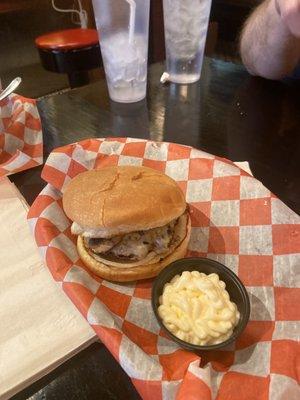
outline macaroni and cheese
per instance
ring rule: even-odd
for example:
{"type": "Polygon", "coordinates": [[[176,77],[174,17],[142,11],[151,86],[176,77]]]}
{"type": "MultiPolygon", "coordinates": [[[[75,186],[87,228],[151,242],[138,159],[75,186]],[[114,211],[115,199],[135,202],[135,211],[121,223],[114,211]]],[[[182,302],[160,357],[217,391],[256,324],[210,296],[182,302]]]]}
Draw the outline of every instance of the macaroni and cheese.
{"type": "Polygon", "coordinates": [[[220,280],[218,275],[214,273],[208,275],[195,271],[184,271],[181,275],[177,275],[168,283],[164,287],[163,293],[159,300],[158,312],[163,322],[167,329],[180,339],[189,343],[197,345],[208,345],[217,344],[225,341],[232,335],[233,331],[239,320],[240,314],[235,303],[231,302],[224,282],[220,280]]]}

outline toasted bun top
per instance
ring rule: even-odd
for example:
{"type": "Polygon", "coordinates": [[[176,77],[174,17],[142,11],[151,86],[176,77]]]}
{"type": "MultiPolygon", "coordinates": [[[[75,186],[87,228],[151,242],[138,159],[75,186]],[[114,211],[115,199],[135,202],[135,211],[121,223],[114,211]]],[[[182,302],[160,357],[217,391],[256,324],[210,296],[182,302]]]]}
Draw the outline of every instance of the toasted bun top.
{"type": "Polygon", "coordinates": [[[105,236],[113,235],[163,226],[183,213],[186,207],[184,195],[174,180],[160,172],[146,167],[128,166],[113,166],[97,170],[87,171],[77,175],[68,185],[63,195],[63,208],[69,218],[85,228],[103,229],[105,236]]]}

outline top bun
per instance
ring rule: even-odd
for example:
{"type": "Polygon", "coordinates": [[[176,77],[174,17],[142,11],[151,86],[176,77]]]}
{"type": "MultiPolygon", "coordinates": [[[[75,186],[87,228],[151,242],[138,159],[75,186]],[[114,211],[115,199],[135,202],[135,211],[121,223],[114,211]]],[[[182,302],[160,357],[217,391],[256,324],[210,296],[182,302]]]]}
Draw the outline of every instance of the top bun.
{"type": "Polygon", "coordinates": [[[77,175],[67,186],[63,196],[63,208],[68,217],[84,228],[99,229],[103,232],[105,237],[141,230],[145,230],[162,226],[179,217],[186,210],[186,204],[184,194],[173,179],[158,171],[146,167],[128,166],[114,166],[96,170],[87,171],[77,175]]]}

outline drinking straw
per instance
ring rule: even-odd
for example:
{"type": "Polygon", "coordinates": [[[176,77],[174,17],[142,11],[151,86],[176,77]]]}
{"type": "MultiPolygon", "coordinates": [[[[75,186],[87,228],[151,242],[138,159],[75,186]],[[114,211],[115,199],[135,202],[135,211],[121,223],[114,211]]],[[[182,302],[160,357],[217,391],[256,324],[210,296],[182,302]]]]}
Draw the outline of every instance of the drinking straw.
{"type": "Polygon", "coordinates": [[[126,1],[130,6],[130,11],[129,28],[129,43],[131,44],[133,43],[133,39],[135,23],[136,5],[135,1],[133,0],[126,0],[126,1]]]}

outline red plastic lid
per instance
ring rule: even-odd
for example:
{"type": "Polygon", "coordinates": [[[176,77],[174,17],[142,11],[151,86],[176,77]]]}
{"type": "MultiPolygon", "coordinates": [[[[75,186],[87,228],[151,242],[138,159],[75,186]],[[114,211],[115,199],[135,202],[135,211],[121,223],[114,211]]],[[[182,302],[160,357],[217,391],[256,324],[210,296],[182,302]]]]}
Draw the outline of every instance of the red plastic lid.
{"type": "Polygon", "coordinates": [[[36,38],[35,43],[38,48],[46,49],[69,50],[86,47],[98,44],[99,39],[97,31],[94,29],[84,29],[78,28],[76,29],[72,29],[53,32],[40,36],[36,38]]]}

